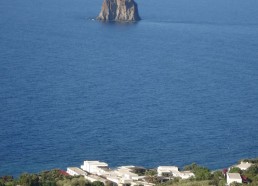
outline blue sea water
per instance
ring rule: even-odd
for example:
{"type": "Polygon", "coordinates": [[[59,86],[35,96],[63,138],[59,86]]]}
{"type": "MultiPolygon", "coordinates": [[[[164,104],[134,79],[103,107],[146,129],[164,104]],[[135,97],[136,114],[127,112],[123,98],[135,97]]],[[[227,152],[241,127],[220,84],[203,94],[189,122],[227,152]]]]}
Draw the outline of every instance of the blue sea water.
{"type": "Polygon", "coordinates": [[[0,0],[0,175],[12,174],[16,176],[23,172],[38,172],[42,170],[56,168],[64,169],[68,166],[79,166],[85,160],[99,160],[107,162],[112,167],[131,164],[154,168],[159,165],[174,165],[181,166],[195,162],[213,169],[227,167],[242,158],[258,157],[258,0],[252,0],[147,0],[138,0],[140,14],[143,20],[135,24],[107,24],[90,20],[98,14],[101,6],[102,0],[0,0]]]}

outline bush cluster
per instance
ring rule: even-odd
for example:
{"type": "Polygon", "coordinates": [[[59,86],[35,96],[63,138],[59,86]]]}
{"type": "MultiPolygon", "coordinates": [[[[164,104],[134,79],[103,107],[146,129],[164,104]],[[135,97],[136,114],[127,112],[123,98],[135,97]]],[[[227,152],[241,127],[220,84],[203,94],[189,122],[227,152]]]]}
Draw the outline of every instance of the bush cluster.
{"type": "Polygon", "coordinates": [[[61,170],[55,169],[56,170],[46,171],[42,172],[38,174],[28,174],[26,173],[21,175],[19,178],[15,179],[13,177],[9,176],[4,176],[0,178],[0,186],[18,186],[16,185],[25,186],[103,186],[105,185],[101,182],[94,182],[92,183],[84,179],[84,177],[80,176],[75,177],[73,176],[68,176],[63,174],[61,170]]]}

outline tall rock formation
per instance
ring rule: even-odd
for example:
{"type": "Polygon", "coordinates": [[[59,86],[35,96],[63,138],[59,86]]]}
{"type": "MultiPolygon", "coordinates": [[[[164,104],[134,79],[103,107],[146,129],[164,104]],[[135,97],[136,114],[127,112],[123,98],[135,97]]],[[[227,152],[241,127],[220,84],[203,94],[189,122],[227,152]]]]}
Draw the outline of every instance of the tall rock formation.
{"type": "Polygon", "coordinates": [[[139,16],[137,3],[134,2],[134,0],[104,0],[103,2],[101,11],[97,19],[103,21],[109,21],[128,22],[132,22],[140,20],[140,16],[139,16]]]}

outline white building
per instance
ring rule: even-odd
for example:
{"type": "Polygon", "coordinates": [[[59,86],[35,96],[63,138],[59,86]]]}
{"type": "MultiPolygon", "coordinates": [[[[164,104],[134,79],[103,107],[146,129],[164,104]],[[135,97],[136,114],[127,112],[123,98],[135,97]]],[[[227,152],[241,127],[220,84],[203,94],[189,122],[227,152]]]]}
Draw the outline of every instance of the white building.
{"type": "Polygon", "coordinates": [[[87,175],[87,173],[81,169],[76,167],[68,167],[67,169],[67,173],[72,176],[77,176],[82,175],[83,176],[87,175]]]}
{"type": "Polygon", "coordinates": [[[195,176],[194,173],[193,173],[189,171],[183,171],[179,172],[180,173],[176,176],[174,177],[179,177],[183,179],[188,179],[195,176]]]}
{"type": "Polygon", "coordinates": [[[96,161],[84,161],[84,163],[81,167],[81,169],[88,172],[92,174],[102,175],[106,173],[109,170],[108,165],[107,163],[96,161]]]}
{"type": "Polygon", "coordinates": [[[123,167],[118,167],[114,172],[120,177],[122,177],[126,179],[135,180],[139,180],[141,177],[136,174],[132,172],[132,169],[135,167],[133,166],[121,166],[123,167]]]}
{"type": "Polygon", "coordinates": [[[146,186],[152,186],[156,185],[152,183],[148,183],[144,181],[133,181],[132,183],[131,181],[131,186],[137,186],[141,185],[146,186]]]}
{"type": "Polygon", "coordinates": [[[179,177],[183,179],[188,179],[195,176],[194,173],[193,173],[189,171],[179,171],[179,168],[175,166],[159,166],[157,170],[158,172],[158,176],[161,176],[169,178],[172,177],[179,177]]]}
{"type": "Polygon", "coordinates": [[[175,166],[160,166],[157,168],[158,176],[164,176],[168,177],[173,175],[173,173],[179,172],[179,168],[175,166]]]}
{"type": "Polygon", "coordinates": [[[139,185],[150,186],[154,184],[151,184],[144,181],[145,176],[140,176],[132,171],[137,167],[133,166],[121,166],[123,167],[118,167],[116,170],[112,171],[110,171],[108,175],[105,175],[108,180],[112,182],[118,184],[116,185],[121,186],[132,185],[130,186],[139,185]]]}
{"type": "Polygon", "coordinates": [[[67,173],[72,176],[80,176],[78,175],[84,176],[85,179],[91,182],[98,181],[103,182],[104,184],[108,181],[107,180],[98,176],[94,175],[90,175],[86,172],[79,168],[75,167],[68,167],[67,169],[67,173]]]}
{"type": "Polygon", "coordinates": [[[106,184],[107,180],[107,179],[100,177],[96,175],[85,175],[84,178],[89,181],[92,182],[99,181],[105,184],[106,184]]]}
{"type": "Polygon", "coordinates": [[[242,183],[242,179],[239,173],[227,173],[227,184],[229,185],[234,182],[241,183],[242,183]]]}
{"type": "Polygon", "coordinates": [[[246,170],[253,165],[251,164],[253,163],[245,162],[241,162],[241,163],[235,166],[236,167],[240,168],[242,170],[246,170]]]}
{"type": "Polygon", "coordinates": [[[115,183],[119,186],[122,186],[131,184],[133,181],[133,180],[120,177],[115,175],[110,175],[112,176],[107,176],[107,180],[111,181],[111,182],[115,183]]]}

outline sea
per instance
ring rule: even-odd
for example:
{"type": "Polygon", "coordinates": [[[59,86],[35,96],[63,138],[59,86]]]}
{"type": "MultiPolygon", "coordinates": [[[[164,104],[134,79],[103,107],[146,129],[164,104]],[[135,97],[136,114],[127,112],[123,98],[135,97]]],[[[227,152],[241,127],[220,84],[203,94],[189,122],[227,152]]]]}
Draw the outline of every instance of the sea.
{"type": "Polygon", "coordinates": [[[213,170],[227,167],[236,163],[239,159],[258,157],[258,0],[252,0],[137,0],[141,21],[136,23],[105,23],[94,20],[101,10],[102,0],[0,0],[0,175],[10,175],[17,176],[24,172],[33,173],[56,168],[65,169],[70,166],[80,166],[84,160],[97,160],[107,162],[111,168],[123,165],[133,165],[153,168],[162,165],[174,165],[180,167],[195,162],[213,170]]]}

